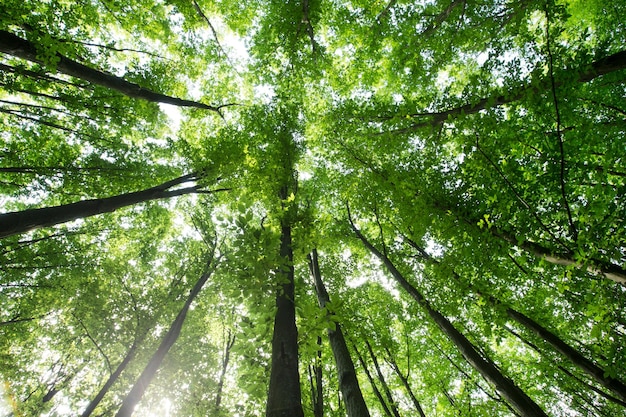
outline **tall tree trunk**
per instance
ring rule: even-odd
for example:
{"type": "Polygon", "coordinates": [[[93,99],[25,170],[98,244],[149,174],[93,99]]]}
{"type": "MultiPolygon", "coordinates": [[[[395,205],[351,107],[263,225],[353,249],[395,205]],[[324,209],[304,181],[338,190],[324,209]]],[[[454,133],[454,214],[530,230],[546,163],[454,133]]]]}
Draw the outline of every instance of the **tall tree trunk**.
{"type": "Polygon", "coordinates": [[[382,407],[384,412],[387,417],[394,417],[385,401],[384,397],[378,388],[368,368],[365,360],[355,345],[353,343],[353,348],[356,353],[360,363],[369,381],[373,391],[378,400],[382,407]]]}
{"type": "Polygon", "coordinates": [[[626,403],[626,385],[619,380],[615,378],[610,377],[605,371],[557,336],[527,316],[511,308],[507,308],[506,312],[508,316],[545,341],[557,351],[571,361],[571,363],[581,370],[602,386],[611,392],[622,401],[626,403]]]}
{"type": "MultiPolygon", "coordinates": [[[[583,265],[574,258],[574,254],[570,251],[566,252],[560,251],[558,252],[549,250],[541,245],[530,241],[519,241],[516,236],[491,226],[488,231],[494,236],[504,240],[516,246],[537,257],[555,265],[572,266],[582,269],[583,265]]],[[[585,265],[584,268],[590,273],[596,275],[600,275],[626,287],[626,270],[618,265],[599,259],[590,259],[592,265],[585,265]]]]}
{"type": "Polygon", "coordinates": [[[402,373],[398,365],[390,351],[386,346],[385,348],[387,355],[387,361],[390,365],[398,377],[401,381],[405,389],[412,401],[415,408],[421,417],[426,417],[426,416],[420,403],[416,397],[409,383],[408,376],[408,371],[406,376],[402,373]]]}
{"type": "Polygon", "coordinates": [[[81,415],[81,417],[89,417],[93,412],[101,401],[118,379],[127,366],[135,356],[137,349],[140,345],[148,331],[147,327],[144,332],[136,338],[123,359],[119,364],[113,373],[112,373],[96,395],[87,406],[81,415]]]}
{"type": "MultiPolygon", "coordinates": [[[[157,103],[164,103],[184,107],[192,107],[214,111],[219,113],[220,108],[202,103],[173,97],[151,91],[136,84],[102,71],[96,70],[57,53],[54,57],[59,60],[56,64],[57,71],[119,92],[124,95],[157,103]]],[[[35,63],[44,63],[38,56],[38,50],[44,48],[4,30],[0,30],[0,51],[35,63]]]]}
{"type": "Polygon", "coordinates": [[[321,364],[322,358],[322,338],[318,335],[317,342],[319,348],[316,361],[314,365],[309,365],[309,376],[311,388],[311,395],[314,417],[323,417],[324,413],[324,400],[323,391],[322,368],[321,364]]]}
{"type": "Polygon", "coordinates": [[[214,415],[218,417],[221,404],[222,394],[226,373],[227,369],[230,359],[230,354],[235,342],[235,335],[229,330],[226,337],[222,359],[222,367],[219,378],[218,383],[214,407],[214,415]]]}
{"type": "MultiPolygon", "coordinates": [[[[342,331],[340,326],[337,322],[334,330],[328,328],[328,334],[329,340],[337,368],[340,389],[342,394],[348,417],[354,417],[369,416],[369,412],[363,397],[358,381],[353,361],[351,357],[342,331]]],[[[310,272],[313,277],[317,296],[320,307],[324,308],[330,300],[329,295],[322,280],[319,266],[317,250],[314,249],[308,256],[310,272]]]]}
{"type": "Polygon", "coordinates": [[[372,360],[380,382],[382,386],[388,401],[390,409],[392,413],[395,417],[400,417],[397,406],[390,389],[379,366],[378,360],[367,338],[364,338],[365,343],[369,353],[372,360]]]}
{"type": "MultiPolygon", "coordinates": [[[[567,343],[555,334],[531,318],[520,312],[510,307],[506,307],[506,314],[519,324],[539,337],[551,346],[555,350],[567,358],[570,362],[581,370],[598,383],[618,397],[622,401],[626,401],[626,385],[618,379],[608,376],[607,372],[592,361],[586,358],[583,354],[567,343]]],[[[439,264],[440,262],[428,255],[426,251],[409,238],[405,237],[410,246],[417,250],[421,258],[432,264],[439,264]]],[[[503,302],[488,294],[484,294],[473,286],[469,285],[472,291],[484,297],[492,306],[503,306],[503,302]]],[[[461,277],[455,272],[451,273],[458,282],[462,282],[461,277]]]]}
{"type": "Polygon", "coordinates": [[[451,322],[431,306],[429,301],[414,287],[409,283],[386,255],[382,253],[371,244],[354,224],[349,214],[349,219],[352,229],[365,246],[382,262],[395,280],[423,308],[440,329],[455,345],[463,356],[473,368],[481,374],[485,380],[494,386],[497,390],[522,417],[547,417],[546,413],[523,391],[511,380],[502,374],[491,360],[482,356],[468,339],[453,326],[451,322]]]}
{"type": "Polygon", "coordinates": [[[128,193],[106,198],[86,200],[52,207],[29,209],[23,211],[0,214],[0,238],[4,238],[12,235],[26,232],[34,229],[56,225],[81,218],[114,211],[120,208],[157,199],[163,199],[193,193],[209,193],[213,191],[204,191],[202,185],[196,185],[186,188],[171,190],[175,186],[201,178],[194,174],[188,174],[156,186],[140,191],[128,193]]]}
{"type": "Polygon", "coordinates": [[[155,374],[158,370],[169,349],[173,346],[180,334],[188,311],[192,303],[198,295],[204,285],[210,277],[215,268],[212,264],[215,252],[213,253],[212,258],[208,263],[208,268],[207,272],[203,273],[190,292],[184,304],[158,348],[129,392],[124,399],[116,417],[128,417],[132,415],[135,407],[141,399],[155,374]]]}
{"type": "MultiPolygon", "coordinates": [[[[277,272],[280,281],[284,282],[277,293],[276,300],[277,309],[275,318],[272,345],[272,356],[270,380],[266,410],[266,417],[303,417],[304,413],[301,402],[301,392],[298,365],[298,355],[297,332],[295,320],[295,303],[294,274],[291,226],[285,217],[281,222],[281,236],[280,255],[282,263],[277,272]]],[[[288,196],[287,187],[283,187],[280,193],[281,199],[286,200],[288,196]]]]}

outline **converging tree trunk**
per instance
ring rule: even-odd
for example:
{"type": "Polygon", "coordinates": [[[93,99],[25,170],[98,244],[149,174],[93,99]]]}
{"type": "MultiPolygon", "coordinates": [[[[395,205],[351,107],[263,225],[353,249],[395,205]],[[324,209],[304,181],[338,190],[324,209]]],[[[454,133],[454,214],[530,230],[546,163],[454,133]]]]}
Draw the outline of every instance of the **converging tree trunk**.
{"type": "Polygon", "coordinates": [[[381,406],[384,412],[387,417],[394,417],[376,383],[367,366],[367,363],[364,358],[359,351],[357,347],[353,343],[353,348],[366,375],[369,381],[373,391],[381,406]]]}
{"type": "Polygon", "coordinates": [[[309,374],[309,379],[311,391],[311,398],[314,417],[323,417],[324,413],[324,403],[322,370],[322,340],[321,336],[318,336],[317,340],[318,348],[317,357],[312,365],[310,364],[308,368],[309,374]]]}
{"type": "Polygon", "coordinates": [[[201,177],[195,174],[188,174],[156,186],[140,191],[128,193],[106,198],[86,200],[52,207],[29,209],[23,211],[0,214],[0,239],[16,234],[24,233],[30,230],[57,225],[74,220],[114,211],[120,208],[144,202],[195,193],[209,193],[226,190],[225,189],[212,191],[203,190],[204,185],[198,185],[177,189],[171,189],[178,185],[200,179],[201,177]]]}
{"type": "MultiPolygon", "coordinates": [[[[177,106],[198,108],[218,112],[221,108],[193,101],[177,98],[154,92],[122,78],[94,69],[64,56],[57,52],[54,56],[57,71],[119,92],[129,97],[141,99],[152,102],[169,104],[177,106]]],[[[43,63],[39,53],[44,47],[22,38],[4,30],[0,30],[0,51],[32,62],[43,63]]]]}
{"type": "Polygon", "coordinates": [[[124,399],[116,417],[127,417],[131,416],[137,404],[138,404],[169,350],[174,344],[178,338],[182,329],[188,310],[193,302],[199,294],[205,284],[211,276],[216,266],[211,264],[218,261],[214,260],[216,248],[214,246],[210,261],[207,264],[207,271],[202,274],[191,290],[184,304],[158,348],[129,392],[124,399]]]}
{"type": "MultiPolygon", "coordinates": [[[[297,332],[295,317],[295,298],[293,252],[290,220],[284,216],[281,222],[280,252],[281,264],[277,271],[279,281],[283,283],[277,293],[276,300],[277,309],[274,324],[270,381],[266,411],[266,417],[304,417],[301,401],[301,392],[298,365],[298,355],[297,332]]],[[[287,186],[281,188],[280,197],[284,202],[289,195],[287,186]]]]}
{"type": "MultiPolygon", "coordinates": [[[[369,416],[369,412],[363,397],[356,374],[353,361],[351,357],[341,328],[339,323],[335,323],[335,330],[328,329],[328,334],[329,340],[336,364],[340,389],[346,406],[347,415],[350,417],[356,417],[369,416]]],[[[317,296],[320,307],[324,308],[330,300],[329,295],[322,280],[319,266],[317,249],[313,249],[308,258],[310,271],[314,281],[317,296]]],[[[333,314],[329,310],[327,314],[333,314]]]]}
{"type": "Polygon", "coordinates": [[[522,417],[547,417],[547,415],[532,399],[511,380],[502,374],[493,362],[488,358],[483,357],[469,340],[453,326],[451,322],[431,306],[429,301],[414,287],[409,283],[386,255],[382,253],[371,244],[354,224],[348,212],[349,219],[352,229],[368,250],[380,260],[396,281],[422,307],[445,335],[451,340],[471,366],[482,375],[485,380],[492,384],[496,389],[522,417]]]}

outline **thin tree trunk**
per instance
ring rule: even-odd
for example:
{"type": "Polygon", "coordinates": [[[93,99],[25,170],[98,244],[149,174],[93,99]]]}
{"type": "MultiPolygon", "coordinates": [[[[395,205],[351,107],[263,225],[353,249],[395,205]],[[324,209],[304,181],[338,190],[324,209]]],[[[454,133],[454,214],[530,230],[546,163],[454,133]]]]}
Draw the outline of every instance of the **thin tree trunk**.
{"type": "MultiPolygon", "coordinates": [[[[626,402],[623,401],[606,393],[588,382],[581,379],[575,375],[570,371],[561,365],[557,365],[557,368],[566,375],[579,383],[584,386],[591,391],[612,402],[621,405],[622,407],[626,407],[626,402]]],[[[525,338],[517,332],[507,326],[503,326],[507,331],[516,337],[522,342],[534,350],[541,355],[545,355],[544,354],[541,349],[536,345],[530,341],[525,338]]]]}
{"type": "Polygon", "coordinates": [[[229,330],[226,338],[222,360],[222,367],[218,383],[215,401],[214,408],[214,415],[218,416],[221,404],[222,394],[225,377],[227,369],[229,363],[231,350],[235,342],[235,335],[231,334],[231,331],[229,330]]]}
{"type": "Polygon", "coordinates": [[[452,341],[469,364],[477,371],[491,384],[496,387],[497,391],[510,403],[515,410],[525,417],[547,417],[546,413],[523,391],[511,380],[502,374],[491,360],[482,356],[468,339],[453,326],[451,322],[431,306],[429,302],[416,288],[412,286],[396,268],[387,256],[379,251],[365,238],[354,224],[349,214],[349,219],[352,229],[368,250],[378,258],[385,266],[399,285],[426,310],[428,314],[446,336],[452,341]]]}
{"type": "Polygon", "coordinates": [[[355,345],[353,343],[353,347],[356,353],[360,363],[369,381],[373,391],[378,400],[382,407],[384,412],[387,417],[394,417],[391,412],[382,394],[378,388],[372,376],[367,367],[367,364],[355,345]]]}
{"type": "MultiPolygon", "coordinates": [[[[295,321],[295,305],[294,274],[291,226],[284,218],[281,222],[281,236],[280,255],[282,263],[277,272],[280,281],[284,282],[277,293],[276,300],[277,309],[274,324],[270,381],[266,411],[266,417],[303,417],[304,413],[301,402],[301,393],[298,363],[297,329],[295,321]]],[[[280,192],[281,199],[286,200],[288,196],[287,187],[283,187],[280,192]]]]}
{"type": "MultiPolygon", "coordinates": [[[[565,253],[552,251],[536,243],[529,241],[524,241],[520,243],[516,237],[511,234],[491,226],[488,231],[494,236],[504,240],[516,246],[537,257],[555,265],[572,266],[579,268],[583,267],[579,261],[575,259],[572,252],[565,253]]],[[[626,269],[612,263],[597,259],[591,259],[592,265],[588,265],[584,266],[589,273],[596,275],[600,275],[626,287],[626,269]]]]}
{"type": "Polygon", "coordinates": [[[124,399],[116,417],[130,417],[159,368],[168,351],[174,344],[178,338],[182,329],[188,311],[192,303],[198,295],[204,285],[210,277],[215,267],[211,265],[215,252],[215,248],[213,248],[214,252],[211,259],[207,265],[208,271],[202,274],[190,292],[184,304],[158,348],[129,392],[124,399]]]}
{"type": "MultiPolygon", "coordinates": [[[[409,114],[404,117],[421,119],[408,127],[399,129],[384,133],[394,133],[398,134],[409,133],[423,127],[435,127],[442,124],[451,118],[462,115],[474,114],[491,107],[496,107],[520,100],[527,94],[531,92],[539,92],[544,90],[543,84],[540,88],[536,85],[530,85],[519,88],[517,91],[511,91],[506,95],[493,96],[481,99],[476,102],[447,110],[439,112],[432,112],[409,114]]],[[[626,51],[621,51],[594,62],[593,62],[589,70],[579,75],[578,74],[577,82],[588,82],[598,77],[626,68],[626,51]]]]}
{"type": "Polygon", "coordinates": [[[382,386],[388,401],[390,410],[395,417],[400,417],[396,404],[390,389],[382,373],[376,356],[373,351],[372,347],[367,338],[364,338],[365,343],[369,353],[372,360],[380,382],[382,386]]]}
{"type": "MultiPolygon", "coordinates": [[[[369,412],[363,397],[358,381],[353,361],[351,357],[342,331],[340,326],[337,322],[335,330],[328,329],[328,334],[329,340],[337,368],[339,384],[346,410],[349,417],[356,417],[369,416],[369,412]]],[[[322,280],[319,266],[317,250],[314,248],[308,257],[310,270],[314,280],[315,289],[320,307],[324,308],[330,300],[329,295],[322,280]]]]}
{"type": "Polygon", "coordinates": [[[24,233],[30,230],[57,225],[74,220],[114,211],[120,208],[157,199],[163,199],[193,193],[210,193],[215,191],[204,191],[202,185],[196,185],[186,188],[170,190],[175,186],[201,178],[194,174],[188,174],[156,186],[140,191],[128,193],[106,198],[86,200],[52,207],[29,209],[23,211],[0,214],[0,239],[16,234],[24,233]]]}
{"type": "Polygon", "coordinates": [[[535,334],[572,362],[572,364],[581,370],[602,386],[611,392],[622,401],[626,401],[626,385],[619,380],[615,378],[610,377],[605,371],[557,336],[527,316],[511,308],[507,308],[506,312],[508,316],[535,334]]]}
{"type": "MultiPolygon", "coordinates": [[[[214,111],[219,113],[220,108],[202,103],[173,97],[151,91],[124,79],[89,67],[57,53],[54,57],[59,60],[56,64],[57,71],[119,92],[129,97],[141,99],[157,103],[164,103],[184,107],[192,107],[214,111]]],[[[29,41],[4,30],[0,30],[0,51],[35,63],[44,63],[38,56],[38,51],[41,47],[29,41]]]]}
{"type": "Polygon", "coordinates": [[[127,366],[132,360],[134,358],[138,348],[147,333],[148,329],[147,328],[136,338],[123,359],[119,364],[113,373],[112,373],[96,395],[87,406],[81,415],[81,417],[89,417],[93,412],[101,401],[118,379],[127,366]]]}
{"type": "Polygon", "coordinates": [[[421,417],[426,417],[426,416],[420,403],[416,397],[409,383],[408,378],[408,373],[406,377],[401,371],[399,367],[388,348],[384,347],[387,353],[387,361],[401,381],[405,389],[412,401],[415,408],[421,417]]]}
{"type": "MultiPolygon", "coordinates": [[[[626,401],[626,385],[618,379],[610,377],[606,371],[587,358],[581,353],[552,332],[531,318],[520,312],[510,307],[506,307],[506,312],[508,316],[519,324],[539,337],[551,346],[555,350],[567,358],[570,362],[581,370],[598,383],[618,397],[622,401],[626,401]]],[[[422,258],[426,261],[433,264],[439,264],[440,262],[428,255],[426,251],[409,238],[405,237],[410,246],[417,250],[422,258]]],[[[484,294],[470,285],[471,290],[487,299],[492,306],[501,306],[504,304],[494,297],[488,294],[484,294]]],[[[455,271],[451,273],[458,282],[462,281],[460,277],[455,271]]]]}
{"type": "Polygon", "coordinates": [[[321,364],[322,356],[322,339],[319,335],[317,338],[317,343],[319,347],[315,364],[308,367],[309,373],[309,380],[311,388],[311,397],[314,417],[323,417],[324,413],[324,400],[323,391],[322,368],[321,364]]]}

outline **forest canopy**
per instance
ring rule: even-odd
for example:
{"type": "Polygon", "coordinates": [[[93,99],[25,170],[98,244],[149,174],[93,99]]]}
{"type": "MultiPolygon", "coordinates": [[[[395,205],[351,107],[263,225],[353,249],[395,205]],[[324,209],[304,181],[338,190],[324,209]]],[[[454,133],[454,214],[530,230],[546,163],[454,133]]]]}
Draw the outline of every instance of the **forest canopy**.
{"type": "Polygon", "coordinates": [[[262,416],[270,417],[377,416],[624,416],[626,402],[626,2],[593,0],[471,0],[293,1],[171,0],[123,2],[110,0],[2,0],[0,10],[0,416],[262,416]]]}

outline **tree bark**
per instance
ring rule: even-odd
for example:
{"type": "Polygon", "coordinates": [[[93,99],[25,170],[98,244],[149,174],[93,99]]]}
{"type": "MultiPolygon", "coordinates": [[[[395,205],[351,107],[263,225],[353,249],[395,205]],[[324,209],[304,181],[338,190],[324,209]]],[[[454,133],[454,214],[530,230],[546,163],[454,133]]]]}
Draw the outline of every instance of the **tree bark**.
{"type": "Polygon", "coordinates": [[[324,407],[323,384],[321,360],[322,362],[322,340],[321,336],[318,336],[317,341],[319,348],[317,355],[317,359],[313,365],[309,365],[309,377],[311,389],[311,397],[314,417],[323,417],[324,413],[324,407]]]}
{"type": "Polygon", "coordinates": [[[602,386],[611,392],[622,401],[626,403],[626,385],[619,380],[611,377],[601,368],[593,362],[585,357],[578,351],[566,343],[555,334],[551,332],[527,316],[511,308],[507,308],[506,312],[508,316],[545,341],[557,351],[568,359],[577,367],[602,386]]]}
{"type": "Polygon", "coordinates": [[[85,200],[58,206],[32,209],[28,209],[23,211],[0,214],[0,239],[13,235],[23,233],[35,229],[52,226],[78,219],[114,211],[120,208],[157,199],[163,199],[193,193],[209,193],[213,191],[203,191],[201,185],[196,185],[186,188],[171,190],[175,186],[201,178],[194,174],[188,174],[151,188],[140,191],[128,193],[106,198],[85,200]]]}
{"type": "MultiPolygon", "coordinates": [[[[266,411],[266,417],[304,417],[301,401],[301,392],[298,365],[298,355],[297,332],[295,320],[295,308],[294,299],[295,295],[294,280],[293,252],[292,248],[291,227],[284,218],[281,227],[281,236],[280,255],[283,263],[277,271],[278,278],[284,282],[277,294],[276,299],[277,310],[275,318],[272,345],[272,355],[270,381],[266,411]]],[[[285,194],[283,201],[287,198],[286,191],[280,195],[285,194]]]]}
{"type": "Polygon", "coordinates": [[[410,296],[418,302],[440,329],[455,345],[463,356],[474,369],[481,374],[486,381],[493,385],[496,389],[519,414],[524,417],[547,417],[547,415],[532,399],[511,380],[502,374],[493,362],[488,358],[483,357],[469,340],[453,326],[451,322],[431,306],[429,301],[414,287],[408,282],[387,256],[382,253],[371,244],[354,224],[349,214],[349,219],[352,229],[368,250],[382,262],[395,280],[410,296]]]}
{"type": "Polygon", "coordinates": [[[115,417],[127,417],[131,416],[136,406],[144,395],[145,391],[158,370],[162,362],[169,350],[174,344],[178,338],[182,329],[188,311],[192,303],[196,298],[204,285],[210,277],[214,269],[211,265],[213,258],[208,263],[208,271],[202,274],[190,292],[184,304],[158,348],[129,392],[124,399],[121,406],[115,417]]]}
{"type": "MultiPolygon", "coordinates": [[[[128,97],[141,99],[157,103],[162,103],[185,107],[190,107],[214,111],[219,113],[220,108],[202,103],[173,97],[151,91],[136,84],[102,71],[96,70],[64,56],[56,52],[55,58],[59,60],[56,64],[57,71],[119,92],[128,97]]],[[[4,30],[0,30],[0,52],[4,53],[36,63],[43,63],[37,54],[43,47],[4,30]]]]}
{"type": "MultiPolygon", "coordinates": [[[[353,361],[350,354],[340,325],[337,322],[335,330],[328,329],[328,334],[329,340],[337,368],[339,384],[348,417],[369,417],[369,412],[363,397],[358,381],[353,361]]],[[[330,300],[329,295],[322,280],[319,266],[317,250],[314,248],[308,257],[311,274],[314,280],[315,289],[320,307],[324,308],[330,300]]]]}
{"type": "Polygon", "coordinates": [[[534,242],[528,241],[519,242],[516,237],[511,234],[491,226],[488,231],[494,236],[504,240],[516,246],[537,257],[555,265],[572,266],[579,268],[584,268],[590,273],[596,275],[600,275],[621,285],[626,286],[626,270],[620,266],[598,259],[590,259],[592,265],[583,265],[573,257],[571,252],[566,253],[552,251],[534,242]]]}
{"type": "MultiPolygon", "coordinates": [[[[557,365],[557,368],[566,375],[579,383],[584,386],[591,391],[610,401],[623,407],[626,407],[626,403],[618,398],[614,397],[603,391],[598,388],[592,384],[588,382],[583,380],[577,376],[561,365],[557,365]]],[[[521,342],[525,344],[534,350],[541,355],[544,355],[544,352],[536,345],[509,327],[505,325],[505,329],[514,336],[518,338],[521,342]]]]}

